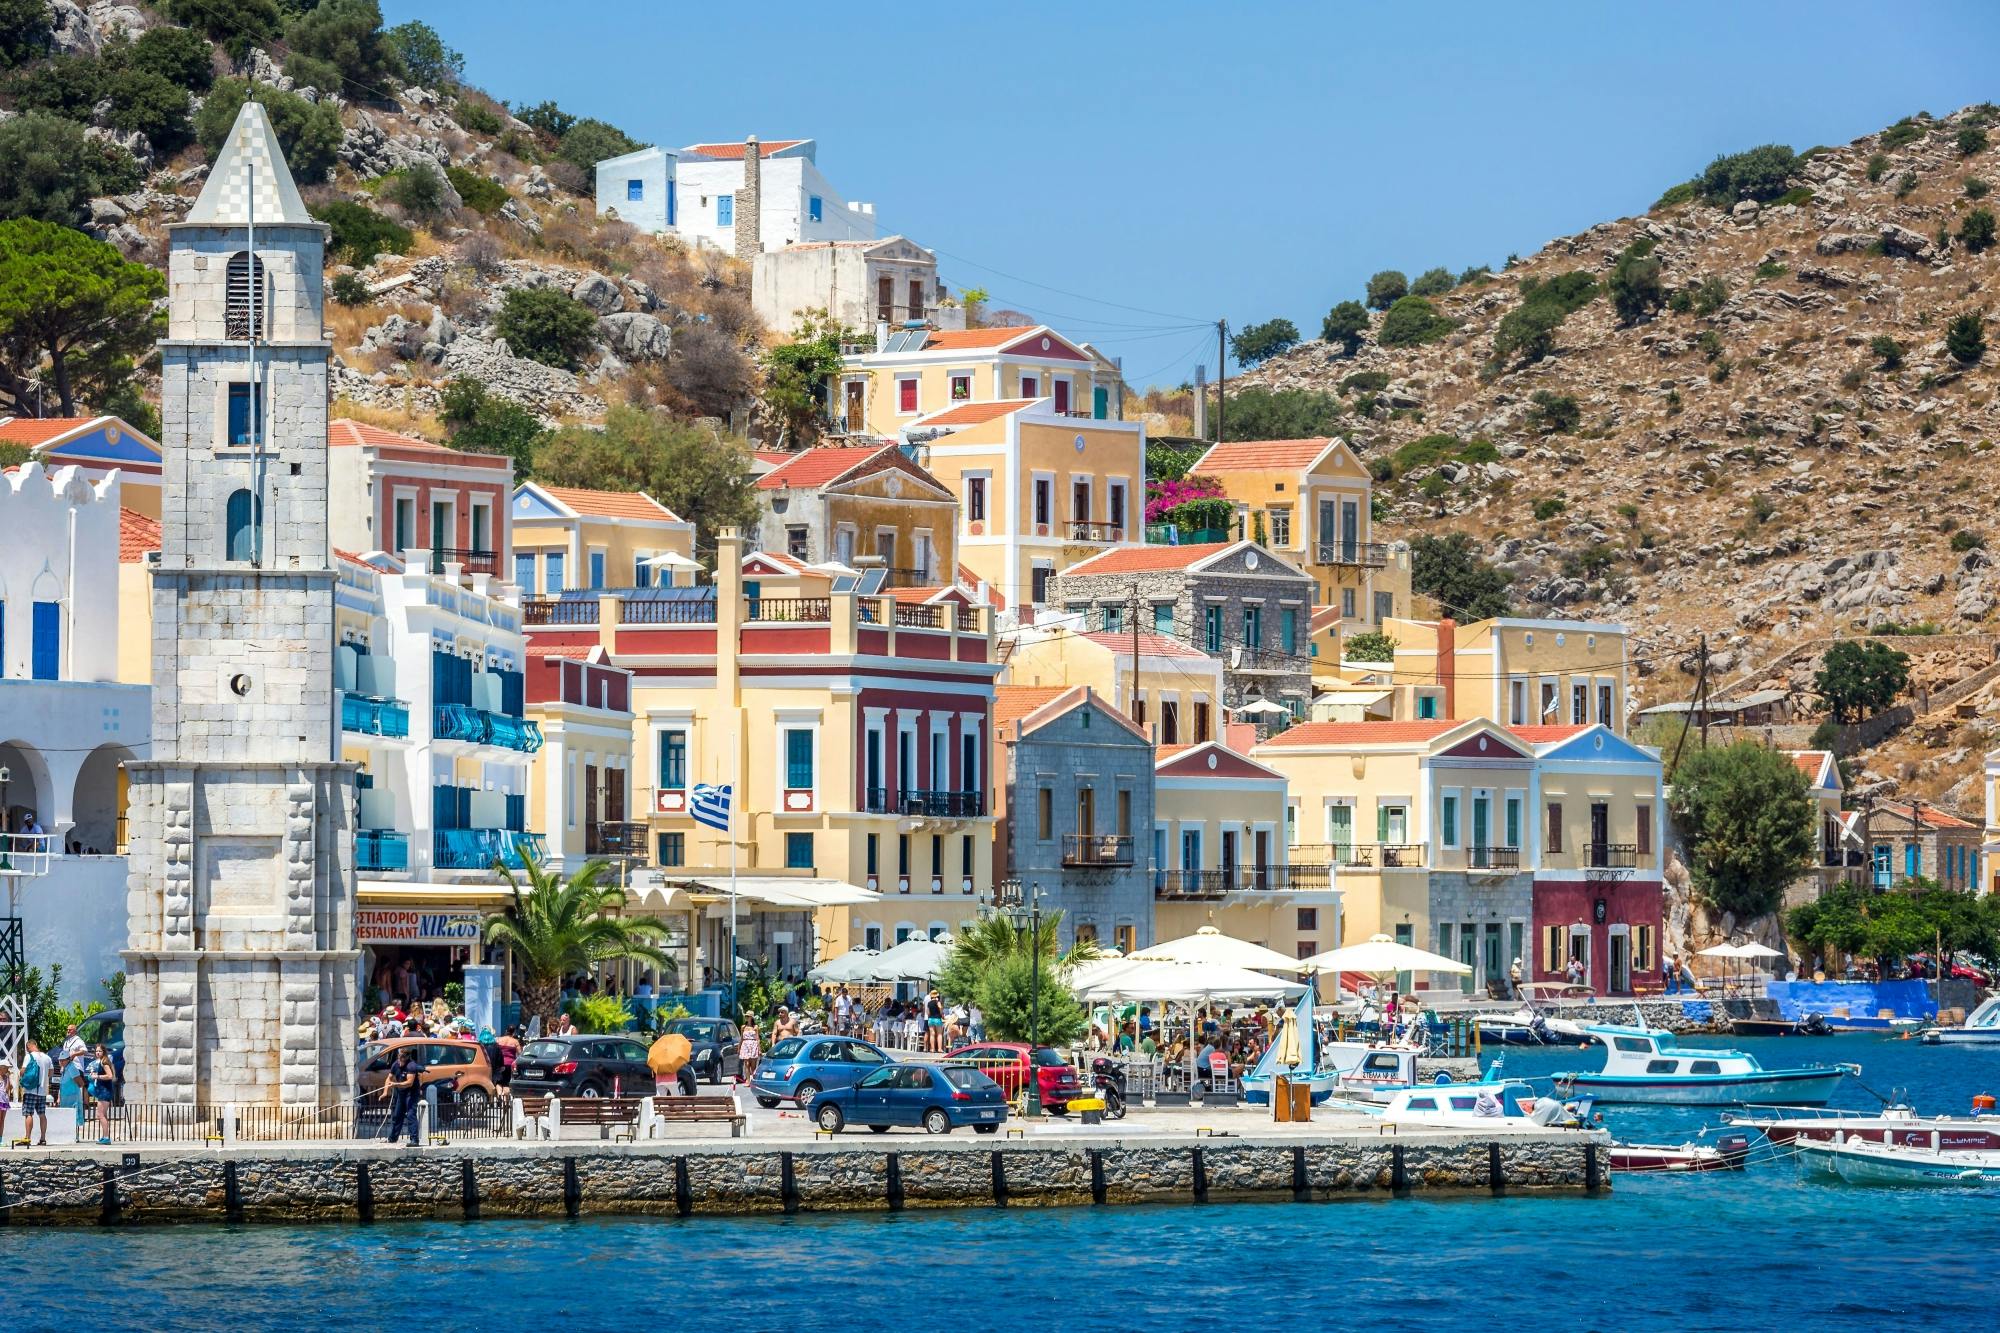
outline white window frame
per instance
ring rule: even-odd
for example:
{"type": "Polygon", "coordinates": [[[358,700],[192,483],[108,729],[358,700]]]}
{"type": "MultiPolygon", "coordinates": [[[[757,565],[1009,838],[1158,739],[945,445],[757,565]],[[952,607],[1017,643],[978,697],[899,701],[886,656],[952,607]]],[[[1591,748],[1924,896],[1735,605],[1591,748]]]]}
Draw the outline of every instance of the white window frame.
{"type": "Polygon", "coordinates": [[[824,808],[820,793],[824,780],[822,710],[815,708],[779,708],[773,710],[774,743],[773,810],[779,815],[814,813],[824,808]],[[789,733],[804,729],[812,734],[813,768],[813,784],[806,798],[807,805],[787,804],[787,755],[789,733]]]}
{"type": "Polygon", "coordinates": [[[475,550],[481,549],[476,540],[479,528],[484,527],[489,549],[496,553],[500,550],[494,526],[494,505],[490,497],[468,497],[467,510],[468,522],[467,539],[475,550]],[[484,519],[479,518],[483,512],[484,519]]]}
{"type": "Polygon", "coordinates": [[[954,370],[947,372],[947,398],[949,404],[969,403],[975,401],[975,377],[971,370],[954,370]],[[963,397],[959,396],[955,389],[961,381],[966,388],[963,397]]]}
{"type": "Polygon", "coordinates": [[[1052,471],[1034,471],[1030,473],[1029,502],[1026,512],[1026,526],[1030,531],[1037,525],[1036,510],[1036,500],[1038,488],[1045,483],[1048,488],[1049,499],[1047,527],[1054,531],[1062,521],[1057,517],[1054,489],[1057,474],[1052,471]]]}
{"type": "Polygon", "coordinates": [[[1528,711],[1530,702],[1527,676],[1516,675],[1507,677],[1508,700],[1507,707],[1508,725],[1513,726],[1529,725],[1528,711]]]}
{"type": "Polygon", "coordinates": [[[977,522],[985,525],[985,532],[993,532],[995,492],[992,481],[992,471],[986,470],[967,471],[961,475],[965,484],[966,501],[961,520],[969,534],[970,523],[977,522]],[[975,481],[979,482],[982,493],[983,514],[977,517],[972,514],[970,502],[975,481]]]}
{"type": "Polygon", "coordinates": [[[1438,819],[1439,847],[1444,850],[1458,850],[1464,846],[1465,825],[1468,809],[1464,796],[1464,789],[1456,787],[1440,788],[1439,796],[1438,819]],[[1448,824],[1444,817],[1445,803],[1448,799],[1454,803],[1454,817],[1448,824]]]}
{"type": "Polygon", "coordinates": [[[922,390],[922,375],[917,373],[899,373],[894,376],[895,394],[893,405],[894,414],[898,416],[917,416],[923,413],[922,390]],[[902,406],[903,398],[902,387],[906,383],[914,385],[913,406],[906,411],[902,406]]]}
{"type": "Polygon", "coordinates": [[[1112,507],[1111,500],[1113,492],[1121,493],[1123,497],[1122,504],[1123,515],[1120,532],[1129,532],[1133,526],[1132,495],[1129,477],[1115,476],[1104,478],[1104,498],[1105,502],[1103,521],[1108,524],[1112,522],[1112,507]]]}

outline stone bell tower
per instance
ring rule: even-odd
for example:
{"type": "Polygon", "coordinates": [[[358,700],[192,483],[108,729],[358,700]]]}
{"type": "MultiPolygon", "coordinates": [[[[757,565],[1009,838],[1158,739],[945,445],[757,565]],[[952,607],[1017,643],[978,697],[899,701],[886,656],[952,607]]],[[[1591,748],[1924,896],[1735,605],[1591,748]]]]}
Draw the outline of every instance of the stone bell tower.
{"type": "Polygon", "coordinates": [[[129,1098],[174,1103],[328,1103],[353,1097],[357,972],[352,856],[355,766],[338,761],[332,626],[336,575],[329,560],[327,490],[328,343],[323,330],[322,257],[328,229],[310,216],[290,175],[263,107],[245,103],[187,220],[170,228],[168,336],[162,340],[163,420],[162,547],[152,589],[153,759],[131,766],[126,1017],[129,1098]]]}

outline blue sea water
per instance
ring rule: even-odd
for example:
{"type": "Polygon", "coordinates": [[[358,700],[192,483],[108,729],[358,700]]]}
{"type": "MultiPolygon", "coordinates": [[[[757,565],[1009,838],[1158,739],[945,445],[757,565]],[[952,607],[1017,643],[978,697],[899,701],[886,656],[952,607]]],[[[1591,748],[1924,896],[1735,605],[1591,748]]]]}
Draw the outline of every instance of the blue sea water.
{"type": "MultiPolygon", "coordinates": [[[[1770,1161],[1739,1174],[1616,1178],[1610,1197],[1375,1199],[1322,1203],[1001,1210],[743,1219],[664,1219],[6,1231],[10,1323],[29,1328],[81,1321],[96,1328],[201,1329],[847,1329],[1347,1329],[1461,1328],[1550,1330],[1992,1328],[1994,1255],[2000,1254],[2000,1193],[1857,1188],[1810,1177],[1793,1161],[1770,1161]]],[[[1977,1091],[2000,1091],[2000,1051],[1943,1050],[1869,1036],[1747,1041],[1768,1067],[1839,1060],[1863,1064],[1862,1083],[1883,1093],[1902,1086],[1923,1112],[1964,1111],[1977,1091]]],[[[1710,1111],[1612,1110],[1619,1138],[1681,1142],[1715,1117],[1710,1111]]],[[[1530,1076],[1599,1062],[1592,1052],[1509,1052],[1508,1072],[1530,1076]]],[[[1851,1080],[1837,1103],[1863,1109],[1876,1102],[1851,1080]]]]}

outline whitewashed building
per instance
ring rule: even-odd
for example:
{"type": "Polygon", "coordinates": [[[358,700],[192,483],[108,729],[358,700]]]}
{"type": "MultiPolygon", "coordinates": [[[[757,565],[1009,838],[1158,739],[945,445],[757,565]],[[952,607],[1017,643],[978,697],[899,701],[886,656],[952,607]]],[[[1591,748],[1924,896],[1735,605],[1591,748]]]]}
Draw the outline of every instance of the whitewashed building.
{"type": "Polygon", "coordinates": [[[613,216],[646,232],[657,234],[673,230],[677,220],[676,177],[677,153],[651,146],[596,163],[596,189],[597,211],[600,216],[613,216]]]}
{"type": "Polygon", "coordinates": [[[872,240],[879,235],[873,203],[847,202],[817,167],[814,139],[759,140],[754,137],[738,142],[690,144],[676,151],[652,147],[597,163],[597,213],[613,214],[650,232],[669,232],[743,258],[802,242],[872,240]]]}
{"type": "Polygon", "coordinates": [[[938,276],[936,255],[904,237],[894,236],[874,240],[808,241],[759,253],[752,259],[752,308],[767,328],[789,333],[807,311],[824,310],[838,323],[857,330],[885,322],[895,325],[923,322],[940,329],[964,328],[964,310],[956,304],[945,305],[946,291],[938,276]]]}

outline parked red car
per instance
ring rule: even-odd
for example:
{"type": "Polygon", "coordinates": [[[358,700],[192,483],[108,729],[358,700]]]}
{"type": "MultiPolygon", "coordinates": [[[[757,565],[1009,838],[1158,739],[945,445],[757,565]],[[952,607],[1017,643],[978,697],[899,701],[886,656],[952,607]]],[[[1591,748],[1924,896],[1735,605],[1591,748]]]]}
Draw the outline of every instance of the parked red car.
{"type": "Polygon", "coordinates": [[[1082,1096],[1083,1092],[1078,1073],[1052,1048],[1015,1042],[988,1042],[963,1046],[947,1054],[948,1061],[973,1065],[999,1085],[1010,1100],[1020,1094],[1031,1066],[1043,1109],[1057,1115],[1065,1114],[1069,1102],[1082,1096]]]}

